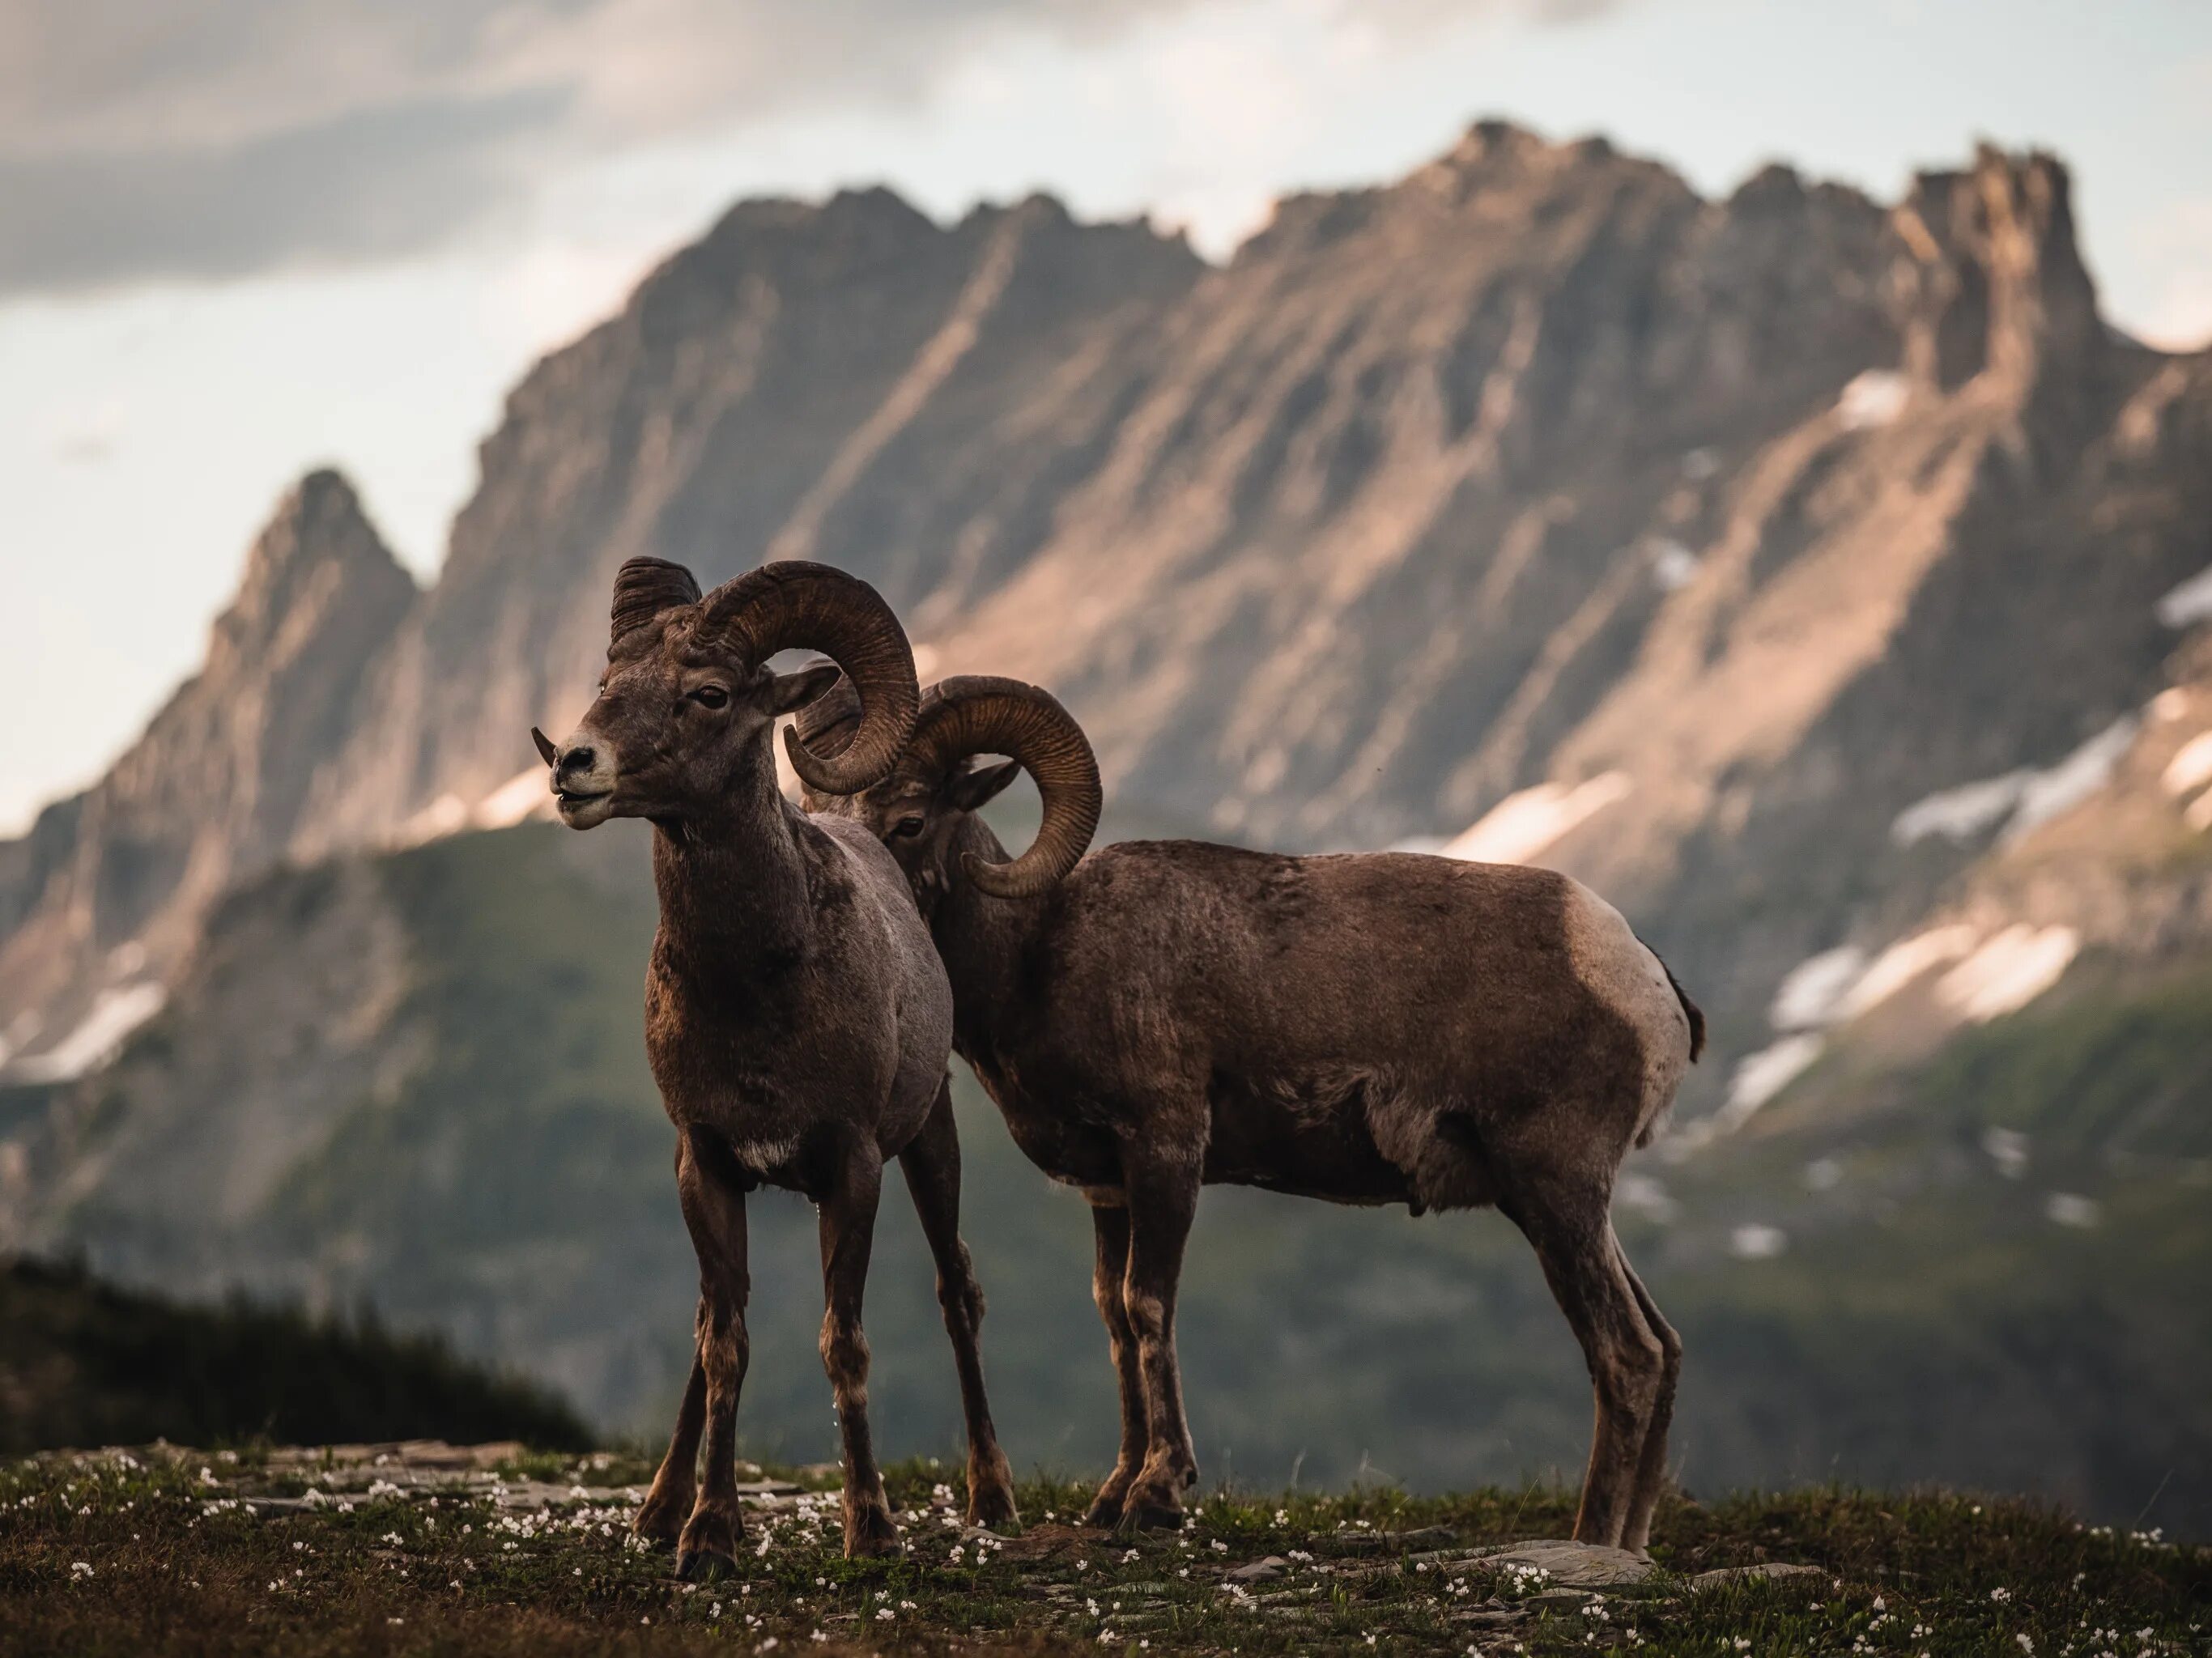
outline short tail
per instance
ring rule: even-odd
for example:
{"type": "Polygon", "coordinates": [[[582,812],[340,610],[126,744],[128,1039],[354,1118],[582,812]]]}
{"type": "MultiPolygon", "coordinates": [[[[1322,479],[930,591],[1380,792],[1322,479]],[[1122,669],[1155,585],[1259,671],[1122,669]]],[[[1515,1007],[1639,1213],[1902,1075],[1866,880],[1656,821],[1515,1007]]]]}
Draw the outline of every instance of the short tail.
{"type": "Polygon", "coordinates": [[[1699,1059],[1705,1048],[1706,1038],[1705,1016],[1683,989],[1680,982],[1662,960],[1660,964],[1686,1017],[1690,1031],[1690,1060],[1693,1064],[1699,1059]]]}

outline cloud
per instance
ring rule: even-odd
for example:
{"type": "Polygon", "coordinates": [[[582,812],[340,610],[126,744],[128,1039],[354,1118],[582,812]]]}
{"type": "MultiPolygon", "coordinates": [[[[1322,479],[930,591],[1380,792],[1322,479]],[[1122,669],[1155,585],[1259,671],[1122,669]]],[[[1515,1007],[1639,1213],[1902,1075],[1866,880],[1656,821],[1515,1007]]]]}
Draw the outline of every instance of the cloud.
{"type": "MultiPolygon", "coordinates": [[[[87,288],[155,278],[217,279],[296,264],[343,264],[392,258],[439,246],[527,200],[537,184],[572,161],[679,134],[764,121],[798,110],[907,104],[930,97],[948,70],[1024,33],[1079,45],[1228,0],[210,0],[190,6],[152,6],[141,0],[0,1],[0,294],[87,288]]],[[[1402,33],[1432,28],[1445,12],[1441,0],[1313,0],[1402,33]]],[[[1561,21],[1603,8],[1607,0],[1490,0],[1500,8],[1561,21]]]]}
{"type": "Polygon", "coordinates": [[[10,228],[0,245],[0,291],[81,288],[128,277],[216,278],[239,276],[301,258],[347,263],[403,254],[439,240],[494,208],[518,178],[522,142],[556,123],[562,100],[551,94],[516,94],[494,99],[397,104],[285,131],[218,149],[167,149],[67,154],[27,161],[0,155],[0,222],[10,228]]]}
{"type": "Polygon", "coordinates": [[[61,290],[157,277],[219,278],[295,262],[348,263],[398,256],[445,242],[574,157],[714,124],[758,120],[798,106],[918,98],[948,58],[999,29],[1046,27],[1067,35],[1115,27],[1190,0],[1025,4],[1015,0],[223,0],[188,7],[149,7],[143,0],[0,1],[0,291],[61,290]]]}

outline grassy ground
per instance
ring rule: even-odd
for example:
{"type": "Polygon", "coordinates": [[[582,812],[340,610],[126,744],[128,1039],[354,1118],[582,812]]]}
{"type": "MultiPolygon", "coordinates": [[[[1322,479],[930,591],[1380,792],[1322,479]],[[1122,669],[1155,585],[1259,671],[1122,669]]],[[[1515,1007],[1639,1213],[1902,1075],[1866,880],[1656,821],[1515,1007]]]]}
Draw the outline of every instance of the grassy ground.
{"type": "Polygon", "coordinates": [[[1217,1653],[1559,1653],[1620,1647],[1656,1654],[2156,1655],[2212,1652],[2212,1552],[2081,1525],[2045,1509],[1956,1497],[1814,1491],[1666,1506],[1651,1552],[1662,1570],[1638,1586],[1593,1595],[1460,1563],[1472,1545],[1565,1533],[1570,1500],[1545,1488],[1414,1499],[1389,1490],[1267,1498],[1209,1492],[1182,1535],[1127,1541],[1069,1524],[1088,1495],[1080,1486],[1038,1480],[1021,1491],[1026,1526],[982,1546],[957,1522],[957,1477],[926,1462],[890,1472],[909,1550],[895,1562],[845,1562],[826,1470],[801,1471],[808,1491],[750,1515],[739,1578],[698,1587],[673,1581],[666,1557],[629,1540],[627,1488],[647,1467],[608,1456],[526,1458],[464,1490],[397,1493],[304,1467],[278,1470],[252,1453],[168,1457],[58,1455],[0,1468],[0,1647],[11,1653],[506,1654],[1127,1649],[1217,1653]],[[1715,1587],[1693,1584],[1696,1573],[1763,1561],[1817,1565],[1819,1574],[1715,1587]],[[1229,1572],[1273,1555],[1280,1575],[1232,1588],[1229,1572]],[[307,1493],[317,1484],[344,1493],[270,1512],[255,1502],[307,1493]]]}

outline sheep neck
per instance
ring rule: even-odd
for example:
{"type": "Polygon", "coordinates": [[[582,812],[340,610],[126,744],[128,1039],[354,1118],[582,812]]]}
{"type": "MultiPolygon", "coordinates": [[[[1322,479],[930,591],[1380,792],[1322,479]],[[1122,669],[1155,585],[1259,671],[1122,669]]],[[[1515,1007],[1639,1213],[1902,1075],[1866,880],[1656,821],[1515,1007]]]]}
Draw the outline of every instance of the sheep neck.
{"type": "Polygon", "coordinates": [[[775,787],[773,767],[764,744],[750,774],[704,811],[688,813],[680,820],[654,820],[653,864],[659,903],[661,944],[682,958],[704,963],[799,950],[808,935],[812,912],[803,836],[808,832],[803,816],[775,787]]]}
{"type": "Polygon", "coordinates": [[[962,855],[969,851],[991,862],[1006,862],[1009,853],[981,817],[969,814],[955,835],[950,864],[954,874],[933,917],[933,932],[955,993],[957,1048],[972,1061],[981,1045],[988,1046],[993,1010],[1007,1008],[1020,988],[1027,949],[1042,920],[1046,900],[1042,896],[1007,899],[987,896],[957,872],[962,855]]]}

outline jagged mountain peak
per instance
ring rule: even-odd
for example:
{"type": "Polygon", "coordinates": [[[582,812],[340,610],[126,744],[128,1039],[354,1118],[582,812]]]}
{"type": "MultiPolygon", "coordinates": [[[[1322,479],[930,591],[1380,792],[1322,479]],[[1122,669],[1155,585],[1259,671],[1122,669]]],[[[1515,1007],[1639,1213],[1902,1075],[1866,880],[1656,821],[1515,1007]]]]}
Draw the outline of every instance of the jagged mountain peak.
{"type": "MultiPolygon", "coordinates": [[[[1545,845],[1652,924],[1727,1018],[1892,884],[1920,902],[1936,875],[1884,861],[1888,818],[1948,782],[2046,761],[2078,714],[2139,694],[2155,596],[2203,564],[2180,532],[2202,492],[2203,388],[2153,354],[2106,344],[2057,161],[1987,148],[1890,204],[1775,164],[1711,201],[1660,161],[1484,120],[1430,164],[1374,186],[1295,195],[1220,269],[1141,222],[1090,225],[1042,195],[938,222],[885,187],[742,203],[650,275],[618,315],[540,363],[512,395],[434,591],[415,601],[341,478],[303,479],[258,544],[229,629],[240,661],[316,661],[304,616],[343,615],[292,596],[296,573],[343,569],[402,618],[359,665],[360,694],[302,802],[255,786],[222,796],[228,845],[304,857],[393,837],[427,809],[479,810],[534,764],[523,733],[574,719],[604,653],[605,583],[628,556],[677,558],[710,584],[768,558],[818,557],[866,575],[899,607],[932,669],[1016,672],[1051,684],[1087,723],[1121,797],[1231,837],[1309,847],[1448,837],[1571,797],[1597,814],[1545,845]],[[2074,677],[2021,681],[2017,664],[2039,652],[2074,677]]],[[[144,895],[184,877],[157,859],[115,888],[144,895]]],[[[94,801],[78,834],[97,839],[114,815],[94,801]]]]}
{"type": "Polygon", "coordinates": [[[249,550],[240,582],[214,626],[214,650],[249,655],[272,647],[283,629],[300,626],[301,606],[312,603],[381,609],[412,599],[415,585],[369,519],[354,487],[341,471],[327,465],[307,472],[283,495],[249,550]]]}
{"type": "Polygon", "coordinates": [[[1892,215],[1892,225],[1911,258],[1898,280],[1907,322],[1906,367],[1921,379],[1948,391],[1990,367],[2019,377],[2031,377],[2051,355],[2071,361],[2106,343],[2110,337],[2098,315],[2094,286],[2078,247],[2069,171],[2059,159],[2044,151],[2012,152],[1984,142],[1964,169],[1921,172],[1892,215]]]}
{"type": "Polygon", "coordinates": [[[340,749],[359,716],[356,702],[366,671],[417,599],[416,586],[376,531],[351,484],[334,469],[310,471],[285,493],[250,550],[238,588],[211,626],[205,660],[76,810],[72,845],[0,864],[0,911],[17,919],[0,944],[0,1003],[13,1055],[56,1075],[97,1058],[122,1006],[143,1013],[159,1004],[155,981],[189,955],[207,908],[233,880],[268,865],[289,841],[316,772],[340,749]]]}

